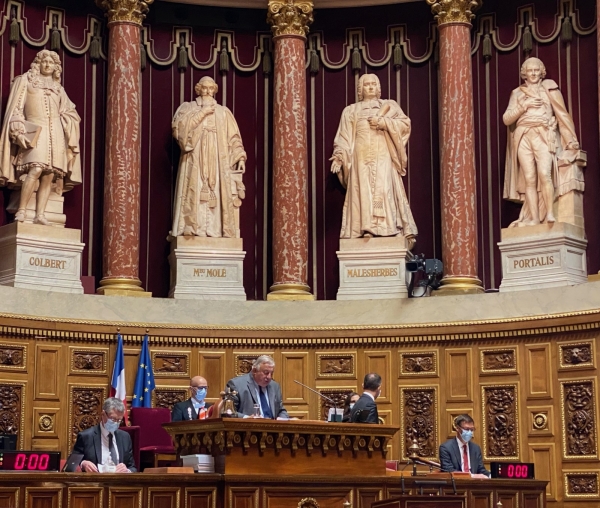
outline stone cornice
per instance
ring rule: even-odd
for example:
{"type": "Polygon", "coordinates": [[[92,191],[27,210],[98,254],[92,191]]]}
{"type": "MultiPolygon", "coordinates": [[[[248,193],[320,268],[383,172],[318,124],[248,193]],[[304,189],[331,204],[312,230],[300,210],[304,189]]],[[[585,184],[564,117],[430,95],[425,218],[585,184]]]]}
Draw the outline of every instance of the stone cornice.
{"type": "Polygon", "coordinates": [[[96,5],[106,11],[106,15],[109,23],[123,22],[141,25],[149,9],[149,5],[155,1],[153,0],[96,0],[96,5]]]}
{"type": "Polygon", "coordinates": [[[309,26],[313,21],[313,0],[269,0],[268,7],[267,22],[272,25],[273,36],[277,36],[292,35],[305,37],[309,30],[309,26]]]}
{"type": "Polygon", "coordinates": [[[428,5],[430,5],[433,13],[438,23],[438,26],[453,23],[466,23],[470,24],[475,15],[472,13],[482,5],[483,0],[426,0],[428,5]]]}

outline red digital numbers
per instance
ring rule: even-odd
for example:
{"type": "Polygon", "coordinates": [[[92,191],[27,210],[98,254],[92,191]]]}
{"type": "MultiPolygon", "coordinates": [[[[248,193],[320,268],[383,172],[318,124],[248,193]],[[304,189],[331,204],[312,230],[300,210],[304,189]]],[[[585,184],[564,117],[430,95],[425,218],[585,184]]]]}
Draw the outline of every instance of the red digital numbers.
{"type": "Polygon", "coordinates": [[[509,464],[507,468],[506,475],[507,478],[528,478],[528,469],[529,469],[527,464],[509,464]]]}
{"type": "Polygon", "coordinates": [[[14,469],[17,470],[47,470],[49,463],[50,458],[48,454],[43,454],[31,453],[33,454],[18,453],[15,458],[14,469]]]}

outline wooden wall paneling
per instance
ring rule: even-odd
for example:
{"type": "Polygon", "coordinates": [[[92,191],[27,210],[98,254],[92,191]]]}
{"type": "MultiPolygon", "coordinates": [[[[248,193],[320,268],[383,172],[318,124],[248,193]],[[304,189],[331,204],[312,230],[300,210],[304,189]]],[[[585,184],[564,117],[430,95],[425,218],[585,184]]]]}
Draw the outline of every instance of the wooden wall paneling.
{"type": "Polygon", "coordinates": [[[187,399],[190,395],[188,387],[190,382],[188,382],[185,387],[166,385],[156,385],[155,389],[152,393],[152,407],[167,408],[171,410],[174,405],[187,399]]]}
{"type": "Polygon", "coordinates": [[[217,498],[217,489],[214,487],[186,487],[184,493],[185,499],[184,504],[184,508],[216,508],[217,498]]]}
{"type": "Polygon", "coordinates": [[[226,502],[226,508],[259,508],[259,497],[260,489],[251,487],[237,487],[227,486],[225,498],[226,502]]]}
{"type": "Polygon", "coordinates": [[[110,508],[142,508],[143,498],[143,488],[129,487],[108,487],[108,499],[110,508]]]}
{"type": "Polygon", "coordinates": [[[445,352],[445,378],[446,382],[445,384],[446,402],[473,402],[473,367],[472,352],[471,348],[448,348],[445,352]]]}
{"type": "Polygon", "coordinates": [[[439,377],[439,349],[429,348],[427,350],[411,351],[399,350],[399,360],[397,368],[397,377],[409,376],[420,377],[439,377]]]}
{"type": "Polygon", "coordinates": [[[60,419],[61,412],[59,408],[33,407],[33,414],[32,437],[35,438],[51,438],[58,439],[60,435],[59,429],[62,429],[62,419],[60,419]]]}
{"type": "Polygon", "coordinates": [[[521,448],[519,423],[521,419],[519,415],[519,382],[507,384],[499,384],[489,383],[481,384],[481,406],[482,418],[480,427],[483,441],[482,451],[484,461],[510,460],[521,461],[520,452],[521,448]]]}
{"type": "Polygon", "coordinates": [[[356,496],[358,504],[357,508],[370,508],[371,504],[372,503],[383,499],[383,489],[370,488],[366,487],[358,487],[356,496]]]}
{"type": "Polygon", "coordinates": [[[104,487],[75,487],[69,486],[67,493],[67,508],[104,508],[103,499],[104,487]]]}
{"type": "Polygon", "coordinates": [[[63,490],[62,485],[58,487],[25,487],[25,508],[62,508],[62,498],[63,490]]]}
{"type": "Polygon", "coordinates": [[[557,344],[558,350],[557,354],[558,360],[558,371],[569,370],[575,370],[596,369],[595,338],[591,338],[586,340],[559,342],[557,344]]]}
{"type": "Polygon", "coordinates": [[[525,344],[526,365],[533,367],[526,369],[527,375],[527,381],[526,386],[528,399],[550,399],[553,395],[552,382],[553,364],[551,360],[551,343],[540,343],[538,344],[525,344]]]}
{"type": "Polygon", "coordinates": [[[479,348],[479,371],[480,375],[512,375],[518,373],[518,347],[513,347],[479,348]]]}
{"type": "Polygon", "coordinates": [[[531,437],[547,437],[555,435],[555,418],[554,407],[551,405],[545,405],[541,406],[527,406],[528,422],[528,435],[531,437]]]}
{"type": "Polygon", "coordinates": [[[456,417],[463,414],[467,414],[471,415],[474,419],[476,428],[481,428],[481,421],[477,421],[473,413],[473,408],[456,408],[446,409],[445,414],[445,418],[442,423],[446,427],[440,428],[440,445],[444,435],[446,440],[452,438],[457,437],[454,429],[454,421],[456,417]]]}
{"type": "Polygon", "coordinates": [[[67,444],[65,452],[70,451],[79,432],[99,423],[101,415],[101,410],[103,402],[107,396],[107,384],[101,385],[82,385],[69,383],[68,387],[69,397],[69,409],[67,433],[67,444]]]}
{"type": "Polygon", "coordinates": [[[25,416],[30,414],[27,410],[31,407],[30,403],[26,403],[27,399],[26,381],[18,382],[4,381],[0,383],[0,420],[1,424],[0,429],[1,433],[12,434],[17,434],[18,449],[26,449],[25,444],[30,442],[31,436],[31,428],[25,424],[26,420],[25,416]]]}
{"type": "Polygon", "coordinates": [[[20,341],[18,342],[10,341],[8,337],[3,337],[3,342],[0,343],[0,371],[16,371],[27,372],[28,351],[29,343],[20,341]]]}
{"type": "Polygon", "coordinates": [[[220,392],[224,389],[228,379],[226,364],[226,355],[225,351],[207,351],[203,350],[198,352],[198,368],[197,372],[191,372],[190,377],[200,375],[206,379],[209,386],[207,397],[208,402],[217,402],[220,392]]]}
{"type": "Polygon", "coordinates": [[[545,480],[549,482],[546,488],[546,495],[548,500],[553,501],[557,500],[557,488],[559,484],[557,474],[557,459],[559,458],[556,454],[555,443],[537,443],[528,445],[529,457],[524,461],[534,463],[535,473],[535,478],[541,480],[545,480]]]}
{"type": "Polygon", "coordinates": [[[597,506],[598,499],[600,501],[600,471],[596,469],[592,470],[588,470],[562,469],[563,478],[564,498],[567,501],[597,501],[592,506],[597,506]]]}
{"type": "MultiPolygon", "coordinates": [[[[303,508],[340,508],[347,499],[354,507],[353,489],[342,486],[328,487],[315,487],[308,484],[305,488],[291,487],[262,487],[262,506],[270,508],[288,508],[292,507],[303,508]]],[[[363,504],[356,508],[362,508],[363,504]]]]}
{"type": "Polygon", "coordinates": [[[400,442],[400,460],[408,460],[408,449],[416,439],[419,449],[418,455],[424,458],[437,460],[439,452],[439,385],[430,386],[400,386],[400,429],[398,433],[400,442]]]}
{"type": "Polygon", "coordinates": [[[315,352],[316,362],[316,379],[357,379],[357,354],[355,351],[351,352],[347,351],[338,351],[334,352],[315,352]]]}
{"type": "Polygon", "coordinates": [[[282,390],[283,401],[286,406],[289,405],[294,409],[301,409],[301,406],[307,406],[309,403],[308,395],[310,391],[295,382],[295,379],[306,385],[313,387],[314,385],[315,374],[309,363],[309,352],[295,352],[283,351],[281,354],[281,368],[279,377],[282,390]]]}
{"type": "Polygon", "coordinates": [[[543,494],[521,493],[522,499],[520,506],[523,506],[523,508],[543,508],[546,506],[543,498],[543,494]]]}
{"type": "Polygon", "coordinates": [[[382,377],[381,393],[377,400],[378,404],[385,403],[391,403],[390,394],[395,383],[391,385],[393,379],[397,379],[398,375],[392,376],[391,350],[381,350],[379,351],[365,351],[364,354],[365,369],[364,373],[358,373],[358,381],[359,387],[361,386],[365,375],[372,372],[378,373],[382,377]]]}
{"type": "Polygon", "coordinates": [[[20,487],[2,487],[0,490],[0,506],[5,507],[19,507],[20,491],[20,487]]]}
{"type": "Polygon", "coordinates": [[[59,380],[63,378],[64,374],[64,369],[59,367],[64,366],[62,359],[62,351],[63,347],[59,345],[42,343],[36,345],[35,352],[34,400],[59,400],[61,394],[60,389],[62,385],[59,380]]]}
{"type": "Polygon", "coordinates": [[[252,367],[253,362],[259,355],[270,355],[276,362],[274,377],[276,380],[280,380],[281,372],[276,356],[273,350],[264,350],[258,349],[251,351],[233,351],[233,373],[226,378],[229,379],[244,374],[249,373],[252,367]]]}
{"type": "MultiPolygon", "coordinates": [[[[69,346],[69,357],[70,369],[69,374],[74,375],[107,375],[109,370],[110,347],[93,347],[87,346],[83,347],[77,346],[69,346]]],[[[110,366],[110,373],[112,376],[112,368],[114,364],[114,359],[110,366]]]]}
{"type": "Polygon", "coordinates": [[[190,362],[191,351],[163,350],[151,350],[152,363],[153,371],[155,378],[184,378],[186,382],[191,378],[190,362]]]}
{"type": "Polygon", "coordinates": [[[169,488],[165,487],[148,487],[147,492],[148,508],[180,508],[180,487],[173,487],[169,488]]]}
{"type": "Polygon", "coordinates": [[[598,460],[598,440],[597,379],[594,377],[585,379],[560,379],[560,401],[562,429],[563,460],[598,460]]]}
{"type": "Polygon", "coordinates": [[[483,491],[479,490],[477,491],[471,491],[468,496],[467,506],[470,508],[495,508],[496,506],[493,499],[493,495],[492,491],[483,491]]]}
{"type": "Polygon", "coordinates": [[[502,490],[498,489],[496,492],[496,507],[498,502],[502,503],[502,508],[520,508],[518,501],[519,495],[518,497],[518,492],[510,490],[502,490]]]}

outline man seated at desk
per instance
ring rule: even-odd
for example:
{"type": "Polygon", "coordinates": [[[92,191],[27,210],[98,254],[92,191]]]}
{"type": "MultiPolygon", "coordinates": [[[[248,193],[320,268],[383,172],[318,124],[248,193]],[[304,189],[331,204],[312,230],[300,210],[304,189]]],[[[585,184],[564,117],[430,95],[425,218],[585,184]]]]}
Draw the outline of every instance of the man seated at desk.
{"type": "Polygon", "coordinates": [[[101,422],[97,425],[80,432],[73,448],[73,453],[83,454],[83,459],[80,466],[83,472],[98,472],[105,469],[109,465],[116,468],[110,472],[122,473],[137,472],[133,458],[131,438],[128,433],[118,429],[125,412],[124,403],[119,399],[112,397],[104,401],[102,409],[101,422]]]}
{"type": "Polygon", "coordinates": [[[179,421],[201,419],[205,419],[212,416],[211,403],[206,403],[205,398],[207,394],[208,386],[206,379],[201,376],[194,376],[190,381],[190,388],[191,397],[184,401],[178,403],[173,406],[171,420],[172,422],[179,421]]]}
{"type": "Polygon", "coordinates": [[[250,372],[232,379],[228,381],[227,386],[230,390],[238,392],[234,399],[234,404],[238,417],[253,417],[255,410],[257,404],[261,417],[272,419],[289,419],[289,415],[283,405],[280,385],[272,379],[275,366],[274,360],[269,355],[261,355],[254,361],[250,372]]]}
{"type": "Polygon", "coordinates": [[[454,421],[454,428],[456,432],[456,437],[451,439],[440,445],[439,452],[442,471],[451,472],[470,472],[472,478],[488,478],[490,473],[484,466],[480,447],[471,441],[475,428],[474,421],[468,414],[463,414],[456,417],[454,421]]]}

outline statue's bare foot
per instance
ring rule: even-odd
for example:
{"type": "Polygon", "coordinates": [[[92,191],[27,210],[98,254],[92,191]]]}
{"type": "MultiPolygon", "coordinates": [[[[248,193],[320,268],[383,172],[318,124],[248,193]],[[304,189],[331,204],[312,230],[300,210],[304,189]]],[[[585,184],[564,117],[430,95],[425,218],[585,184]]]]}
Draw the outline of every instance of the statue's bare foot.
{"type": "Polygon", "coordinates": [[[193,228],[190,226],[185,226],[183,231],[183,235],[186,236],[192,236],[194,235],[193,228]]]}
{"type": "Polygon", "coordinates": [[[40,214],[35,217],[34,222],[35,223],[43,225],[49,225],[49,221],[46,218],[44,214],[40,214]]]}
{"type": "Polygon", "coordinates": [[[556,222],[556,221],[555,217],[551,214],[548,214],[546,218],[546,222],[548,223],[552,223],[556,222]]]}
{"type": "Polygon", "coordinates": [[[365,234],[364,232],[363,238],[371,238],[374,236],[370,233],[366,232],[365,234]]]}
{"type": "Polygon", "coordinates": [[[24,222],[26,217],[25,210],[26,209],[19,209],[16,214],[14,220],[20,222],[24,222]]]}
{"type": "Polygon", "coordinates": [[[523,221],[519,223],[519,226],[535,226],[540,224],[540,222],[535,220],[526,220],[528,221],[523,221]]]}

